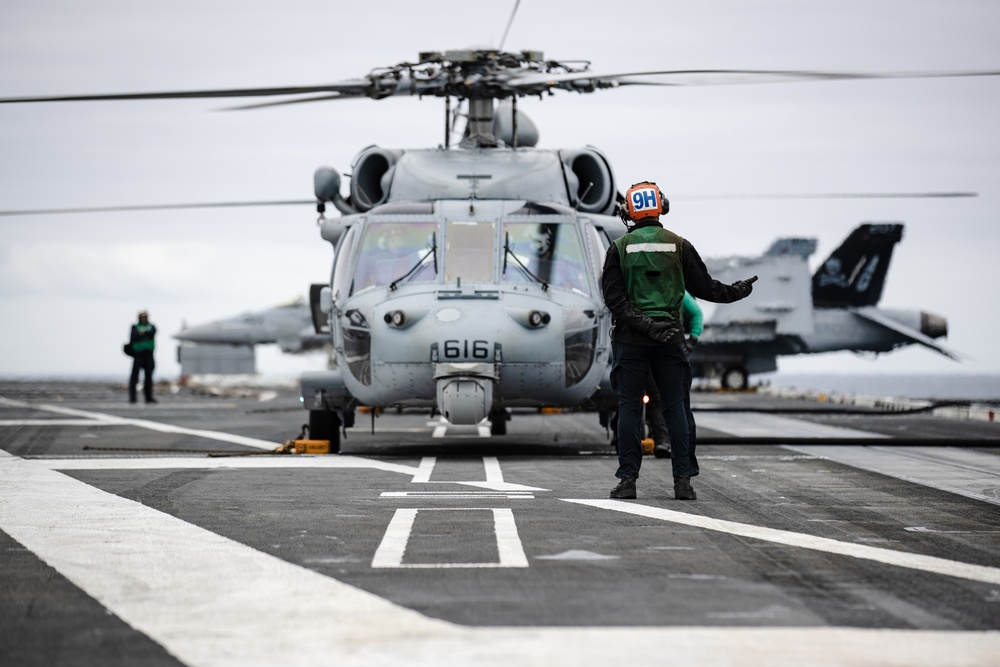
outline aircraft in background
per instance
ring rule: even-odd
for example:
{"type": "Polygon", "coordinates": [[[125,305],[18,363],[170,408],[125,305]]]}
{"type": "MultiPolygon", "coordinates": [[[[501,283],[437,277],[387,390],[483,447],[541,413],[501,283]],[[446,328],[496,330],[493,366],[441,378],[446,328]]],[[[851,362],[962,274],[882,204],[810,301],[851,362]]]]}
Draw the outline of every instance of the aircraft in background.
{"type": "Polygon", "coordinates": [[[904,224],[888,223],[859,225],[810,278],[808,259],[817,248],[814,238],[780,238],[760,257],[734,257],[704,260],[714,278],[728,283],[740,276],[758,274],[753,299],[715,306],[690,360],[696,377],[718,378],[724,388],[742,389],[748,385],[748,375],[777,370],[777,356],[842,351],[881,353],[917,343],[958,361],[959,355],[934,340],[947,335],[947,319],[925,311],[878,308],[894,247],[902,238],[904,224]]]}
{"type": "Polygon", "coordinates": [[[256,372],[253,346],[264,344],[277,344],[282,352],[295,354],[322,349],[329,341],[329,334],[318,334],[313,324],[313,315],[307,301],[300,296],[291,301],[261,310],[221,319],[191,327],[185,327],[173,336],[182,342],[177,351],[182,375],[193,375],[209,373],[230,374],[252,374],[256,372]]]}

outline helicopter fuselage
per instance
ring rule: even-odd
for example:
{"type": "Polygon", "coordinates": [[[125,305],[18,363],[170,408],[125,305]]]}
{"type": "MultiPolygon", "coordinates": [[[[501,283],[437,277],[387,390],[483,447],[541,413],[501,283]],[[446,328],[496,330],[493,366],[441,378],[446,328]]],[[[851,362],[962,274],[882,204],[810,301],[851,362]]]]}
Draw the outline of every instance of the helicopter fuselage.
{"type": "Polygon", "coordinates": [[[580,212],[597,180],[601,197],[614,192],[609,173],[589,172],[604,159],[596,152],[489,150],[387,151],[370,147],[355,161],[351,203],[368,209],[321,222],[323,237],[334,245],[334,270],[322,299],[332,343],[335,368],[302,375],[303,406],[313,412],[336,412],[335,424],[349,424],[355,407],[431,407],[453,424],[469,425],[505,419],[508,407],[613,407],[608,375],[610,318],[600,292],[600,276],[607,245],[622,223],[602,212],[580,212]]]}

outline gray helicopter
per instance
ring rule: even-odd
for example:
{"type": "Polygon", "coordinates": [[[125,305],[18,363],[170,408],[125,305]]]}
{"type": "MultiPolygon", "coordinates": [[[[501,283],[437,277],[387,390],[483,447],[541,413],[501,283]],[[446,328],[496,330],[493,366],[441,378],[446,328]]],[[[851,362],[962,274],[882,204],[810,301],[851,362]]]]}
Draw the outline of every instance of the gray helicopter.
{"type": "Polygon", "coordinates": [[[540,51],[467,50],[421,53],[418,61],[377,69],[362,78],[314,86],[0,99],[3,103],[190,98],[297,97],[239,108],[354,98],[436,97],[445,99],[445,140],[437,149],[406,150],[367,147],[354,160],[346,197],[341,192],[341,176],[329,166],[316,170],[314,181],[321,235],[333,247],[334,261],[329,285],[317,291],[314,312],[316,329],[330,336],[336,367],[302,374],[302,406],[310,412],[310,437],[330,440],[333,452],[339,450],[341,429],[353,426],[356,407],[414,406],[436,410],[453,424],[477,424],[489,419],[492,434],[504,434],[510,408],[522,406],[582,407],[597,410],[605,426],[616,403],[609,383],[609,317],[597,285],[607,244],[627,230],[616,216],[620,198],[609,162],[597,148],[537,149],[538,131],[517,108],[518,98],[565,91],[587,93],[629,85],[698,85],[855,79],[990,76],[1000,72],[862,74],[806,71],[677,70],[596,74],[587,62],[546,60],[540,51]],[[461,116],[467,120],[462,140],[452,147],[450,130],[461,116]],[[326,220],[326,204],[332,204],[342,216],[326,220]]]}
{"type": "MultiPolygon", "coordinates": [[[[511,103],[496,106],[493,98],[471,97],[465,136],[457,146],[412,150],[365,149],[355,159],[348,198],[340,197],[340,177],[332,168],[320,168],[314,177],[317,200],[332,203],[344,216],[320,222],[322,237],[334,246],[335,258],[330,285],[319,292],[319,326],[331,333],[337,368],[302,374],[302,402],[310,412],[310,436],[337,441],[339,426],[350,426],[356,405],[433,408],[454,425],[475,425],[488,418],[492,434],[504,434],[511,407],[586,407],[605,414],[615,406],[609,380],[609,318],[600,293],[600,273],[607,244],[626,230],[616,215],[617,192],[610,164],[601,152],[591,147],[569,150],[535,148],[539,132],[511,103]]],[[[494,53],[448,53],[446,63],[488,64],[494,53]]],[[[539,53],[522,57],[541,60],[539,53]]]]}

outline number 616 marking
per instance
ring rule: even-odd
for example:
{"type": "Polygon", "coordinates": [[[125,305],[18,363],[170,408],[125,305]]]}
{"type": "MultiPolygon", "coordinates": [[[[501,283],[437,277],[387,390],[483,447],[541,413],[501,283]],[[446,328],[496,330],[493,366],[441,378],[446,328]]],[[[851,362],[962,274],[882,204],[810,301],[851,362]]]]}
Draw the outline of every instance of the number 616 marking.
{"type": "Polygon", "coordinates": [[[446,359],[468,358],[481,359],[488,359],[491,345],[485,340],[445,340],[443,346],[443,352],[446,359]]]}

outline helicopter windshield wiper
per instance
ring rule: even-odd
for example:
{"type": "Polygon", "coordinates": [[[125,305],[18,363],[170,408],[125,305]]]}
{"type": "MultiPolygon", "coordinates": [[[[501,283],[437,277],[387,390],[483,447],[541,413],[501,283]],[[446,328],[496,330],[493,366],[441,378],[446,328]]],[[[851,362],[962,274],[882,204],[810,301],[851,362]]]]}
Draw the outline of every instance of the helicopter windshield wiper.
{"type": "Polygon", "coordinates": [[[510,246],[509,239],[509,232],[505,236],[505,242],[504,249],[505,251],[503,269],[503,273],[506,273],[507,263],[507,256],[511,257],[518,266],[525,274],[541,284],[543,291],[547,291],[549,287],[548,283],[529,270],[521,261],[513,251],[510,246]]]}
{"type": "Polygon", "coordinates": [[[413,267],[402,276],[392,281],[388,286],[390,291],[396,291],[398,283],[408,278],[423,266],[428,257],[433,256],[433,267],[436,275],[437,271],[437,253],[436,232],[432,234],[431,246],[425,254],[415,263],[413,267]]]}

